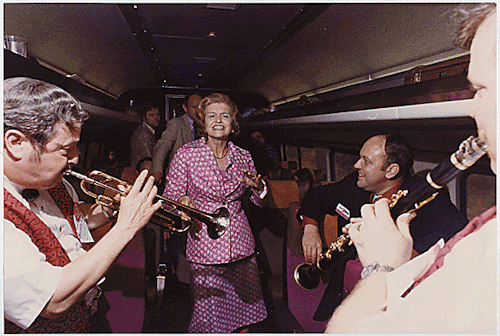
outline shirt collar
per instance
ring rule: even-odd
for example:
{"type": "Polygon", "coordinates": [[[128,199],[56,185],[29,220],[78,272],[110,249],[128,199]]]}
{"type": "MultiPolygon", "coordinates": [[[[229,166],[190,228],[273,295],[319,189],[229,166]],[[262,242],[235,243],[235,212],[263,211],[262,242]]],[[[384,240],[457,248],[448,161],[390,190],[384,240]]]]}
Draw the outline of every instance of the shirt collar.
{"type": "Polygon", "coordinates": [[[11,181],[4,175],[4,187],[12,194],[17,194],[20,196],[22,192],[25,188],[11,181]]]}
{"type": "Polygon", "coordinates": [[[392,195],[398,191],[401,184],[399,184],[397,185],[383,193],[382,195],[378,194],[374,194],[374,193],[370,195],[370,202],[373,203],[377,200],[381,198],[383,198],[390,199],[392,195]]]}
{"type": "Polygon", "coordinates": [[[24,199],[21,194],[24,189],[27,189],[11,181],[4,175],[3,184],[4,184],[4,188],[15,197],[22,203],[27,207],[30,208],[29,202],[24,199]]]}
{"type": "Polygon", "coordinates": [[[155,129],[145,122],[143,122],[144,126],[145,124],[147,128],[154,134],[155,134],[155,129]]]}

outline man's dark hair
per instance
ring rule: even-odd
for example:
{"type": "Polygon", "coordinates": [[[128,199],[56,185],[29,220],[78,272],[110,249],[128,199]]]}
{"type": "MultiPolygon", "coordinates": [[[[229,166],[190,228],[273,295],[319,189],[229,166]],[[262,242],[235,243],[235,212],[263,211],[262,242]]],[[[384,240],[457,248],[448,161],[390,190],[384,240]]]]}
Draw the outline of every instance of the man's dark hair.
{"type": "Polygon", "coordinates": [[[386,139],[385,147],[386,157],[386,162],[383,169],[387,168],[391,164],[395,163],[399,165],[400,169],[397,175],[390,180],[392,180],[402,177],[406,178],[410,176],[412,172],[413,162],[413,154],[408,144],[404,138],[397,134],[389,133],[380,135],[386,139]]]}
{"type": "Polygon", "coordinates": [[[151,103],[147,102],[141,107],[140,111],[140,115],[142,120],[144,120],[146,116],[147,112],[152,110],[158,108],[157,106],[153,106],[151,103]]]}
{"type": "Polygon", "coordinates": [[[493,13],[496,9],[496,3],[468,3],[457,6],[453,14],[453,15],[459,26],[455,42],[456,45],[469,50],[473,40],[479,27],[487,17],[493,13]]]}

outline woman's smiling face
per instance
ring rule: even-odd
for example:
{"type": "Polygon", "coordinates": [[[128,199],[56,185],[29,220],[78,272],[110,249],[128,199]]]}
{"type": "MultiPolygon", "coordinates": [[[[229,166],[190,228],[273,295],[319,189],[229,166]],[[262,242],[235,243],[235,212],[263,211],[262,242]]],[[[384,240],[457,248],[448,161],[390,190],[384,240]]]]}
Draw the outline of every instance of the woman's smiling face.
{"type": "Polygon", "coordinates": [[[227,139],[232,130],[232,124],[231,109],[227,104],[223,103],[214,103],[207,106],[205,110],[205,130],[208,136],[215,139],[227,139]]]}

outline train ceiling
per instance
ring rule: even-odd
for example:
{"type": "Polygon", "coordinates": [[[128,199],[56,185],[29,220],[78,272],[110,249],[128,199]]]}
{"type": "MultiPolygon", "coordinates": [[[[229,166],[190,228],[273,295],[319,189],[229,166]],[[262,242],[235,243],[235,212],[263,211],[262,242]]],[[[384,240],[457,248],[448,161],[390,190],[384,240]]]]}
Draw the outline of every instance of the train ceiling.
{"type": "Polygon", "coordinates": [[[128,90],[145,87],[193,87],[241,90],[262,95],[272,102],[295,99],[301,94],[314,92],[333,85],[409,67],[424,61],[457,55],[464,52],[453,47],[450,12],[456,4],[400,3],[249,3],[167,4],[163,3],[135,4],[115,2],[105,3],[4,3],[4,33],[28,39],[28,54],[42,64],[116,97],[128,90]]]}

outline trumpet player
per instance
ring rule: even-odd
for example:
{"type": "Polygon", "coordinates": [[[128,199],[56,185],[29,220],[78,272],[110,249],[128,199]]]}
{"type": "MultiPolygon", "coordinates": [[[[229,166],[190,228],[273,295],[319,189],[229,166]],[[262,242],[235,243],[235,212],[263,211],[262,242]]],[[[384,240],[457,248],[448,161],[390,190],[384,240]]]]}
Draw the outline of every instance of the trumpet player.
{"type": "Polygon", "coordinates": [[[152,177],[146,180],[147,171],[141,173],[126,197],[121,198],[122,206],[113,229],[90,249],[93,240],[90,231],[109,222],[105,211],[97,204],[79,204],[77,194],[70,184],[62,178],[67,167],[78,163],[78,145],[82,125],[89,115],[71,95],[57,86],[34,79],[20,77],[8,79],[4,81],[4,246],[3,252],[4,262],[4,313],[6,333],[30,332],[35,333],[88,332],[88,319],[100,294],[97,284],[125,246],[161,206],[160,202],[153,203],[157,191],[152,177]]]}
{"type": "MultiPolygon", "coordinates": [[[[497,239],[496,205],[473,220],[445,244],[438,242],[422,255],[410,261],[412,238],[409,231],[410,214],[399,215],[395,226],[389,212],[388,201],[382,200],[372,205],[364,205],[361,211],[362,219],[347,227],[349,235],[356,246],[361,263],[364,267],[363,278],[356,286],[351,294],[335,311],[326,329],[326,333],[418,334],[496,334],[498,330],[497,239]]],[[[459,8],[457,12],[462,21],[458,41],[462,47],[470,48],[469,81],[476,92],[472,104],[471,116],[475,119],[479,136],[485,141],[493,172],[497,172],[497,135],[496,131],[497,107],[496,65],[497,19],[495,3],[481,4],[468,4],[459,8]]]]}

